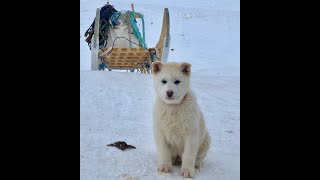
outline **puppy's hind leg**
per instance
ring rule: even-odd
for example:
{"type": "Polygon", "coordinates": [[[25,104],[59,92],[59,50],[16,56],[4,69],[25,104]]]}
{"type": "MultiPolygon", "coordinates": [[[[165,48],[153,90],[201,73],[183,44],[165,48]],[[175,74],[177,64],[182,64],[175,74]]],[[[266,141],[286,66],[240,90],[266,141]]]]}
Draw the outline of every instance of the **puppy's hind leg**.
{"type": "Polygon", "coordinates": [[[202,162],[205,157],[206,156],[208,151],[210,147],[211,141],[211,139],[208,133],[206,133],[206,135],[202,143],[201,144],[198,152],[196,161],[195,166],[196,168],[200,168],[202,166],[202,162]]]}

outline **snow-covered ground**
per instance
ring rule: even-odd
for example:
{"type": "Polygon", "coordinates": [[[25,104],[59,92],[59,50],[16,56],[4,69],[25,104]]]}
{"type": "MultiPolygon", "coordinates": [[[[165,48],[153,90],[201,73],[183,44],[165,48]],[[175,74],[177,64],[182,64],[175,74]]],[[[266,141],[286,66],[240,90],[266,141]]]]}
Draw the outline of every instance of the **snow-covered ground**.
{"type": "MultiPolygon", "coordinates": [[[[197,174],[195,179],[204,179],[235,180],[240,179],[240,4],[240,0],[197,1],[185,0],[150,0],[146,1],[138,0],[127,1],[123,0],[110,0],[117,10],[127,10],[131,8],[130,4],[134,3],[136,11],[144,14],[146,27],[146,42],[149,47],[153,47],[158,41],[162,25],[163,11],[165,7],[169,8],[171,26],[171,48],[175,50],[169,52],[169,61],[186,61],[192,63],[191,85],[197,96],[199,104],[204,114],[209,131],[212,137],[212,146],[204,162],[204,166],[197,174]]],[[[151,75],[125,72],[89,71],[90,67],[90,51],[83,35],[94,19],[96,8],[104,5],[107,0],[80,0],[80,113],[80,180],[111,179],[183,179],[179,174],[179,167],[175,167],[172,174],[162,174],[157,172],[157,157],[152,132],[152,110],[154,95],[151,75]],[[105,145],[122,139],[138,148],[124,151],[105,145]]]]}

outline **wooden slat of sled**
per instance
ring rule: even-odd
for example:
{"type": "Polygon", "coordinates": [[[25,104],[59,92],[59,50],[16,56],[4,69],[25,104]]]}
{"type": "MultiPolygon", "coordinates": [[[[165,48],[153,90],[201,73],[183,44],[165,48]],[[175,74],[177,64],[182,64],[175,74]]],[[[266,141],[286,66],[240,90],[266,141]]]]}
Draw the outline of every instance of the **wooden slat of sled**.
{"type": "Polygon", "coordinates": [[[107,62],[111,65],[113,64],[118,65],[124,64],[129,65],[143,64],[143,62],[141,61],[131,61],[123,62],[125,61],[120,62],[122,61],[111,60],[107,62]]]}
{"type": "Polygon", "coordinates": [[[109,65],[109,66],[114,68],[117,67],[121,67],[132,68],[130,69],[135,68],[140,68],[138,67],[142,65],[138,64],[134,64],[126,63],[127,64],[119,63],[112,63],[110,64],[109,65]]]}
{"type": "MultiPolygon", "coordinates": [[[[125,59],[140,58],[138,59],[144,58],[142,59],[150,58],[150,52],[148,50],[140,48],[131,48],[133,49],[127,48],[114,48],[109,56],[113,59],[125,59]]],[[[99,50],[99,52],[100,54],[106,51],[107,49],[103,48],[105,49],[99,50]]],[[[105,57],[107,56],[106,54],[105,57]]]]}
{"type": "Polygon", "coordinates": [[[125,64],[129,64],[140,63],[140,64],[144,63],[144,60],[110,60],[106,62],[112,63],[125,64]]]}
{"type": "MultiPolygon", "coordinates": [[[[148,50],[141,48],[114,48],[110,54],[108,58],[107,58],[106,54],[103,58],[104,61],[108,64],[108,68],[111,69],[139,69],[143,71],[144,72],[146,72],[144,68],[141,66],[143,65],[145,61],[147,61],[151,62],[150,56],[150,52],[148,50]]],[[[101,53],[107,51],[107,50],[108,49],[104,48],[103,49],[98,52],[101,53]]]]}
{"type": "MultiPolygon", "coordinates": [[[[112,56],[111,59],[115,59],[119,60],[124,59],[134,60],[134,59],[138,60],[141,59],[145,60],[146,59],[151,59],[148,57],[144,57],[146,56],[141,57],[135,56],[112,56]]],[[[104,57],[105,60],[107,60],[107,57],[104,57]]]]}
{"type": "Polygon", "coordinates": [[[145,61],[142,59],[106,59],[105,62],[113,62],[126,63],[124,62],[133,63],[140,63],[145,61]]]}
{"type": "Polygon", "coordinates": [[[108,66],[109,66],[110,69],[116,69],[121,68],[134,69],[141,68],[141,67],[143,63],[133,62],[127,62],[123,63],[117,62],[109,62],[108,66]]]}
{"type": "MultiPolygon", "coordinates": [[[[149,52],[148,50],[141,48],[113,48],[112,50],[112,54],[114,52],[149,52]]],[[[100,51],[98,52],[107,51],[107,48],[103,48],[98,50],[100,51]]]]}
{"type": "Polygon", "coordinates": [[[139,58],[141,57],[145,57],[145,58],[150,56],[150,53],[128,53],[118,52],[114,52],[116,53],[111,53],[110,56],[111,58],[124,57],[135,57],[139,58]]]}
{"type": "Polygon", "coordinates": [[[136,69],[138,68],[136,67],[133,68],[132,66],[128,66],[122,65],[124,66],[112,66],[112,69],[127,70],[136,69]]]}

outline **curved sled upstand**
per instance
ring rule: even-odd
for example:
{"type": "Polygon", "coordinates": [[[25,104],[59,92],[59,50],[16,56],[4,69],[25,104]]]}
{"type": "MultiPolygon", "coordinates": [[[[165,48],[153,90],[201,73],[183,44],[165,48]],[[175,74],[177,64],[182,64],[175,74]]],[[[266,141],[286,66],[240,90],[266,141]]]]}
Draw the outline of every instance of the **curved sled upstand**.
{"type": "MultiPolygon", "coordinates": [[[[98,34],[100,18],[100,10],[98,7],[97,10],[95,20],[94,35],[92,36],[91,61],[91,70],[99,70],[99,58],[101,58],[105,64],[107,69],[110,71],[114,69],[123,70],[128,70],[132,71],[136,70],[143,73],[152,73],[151,68],[147,69],[145,65],[147,63],[151,66],[152,62],[151,57],[151,52],[156,54],[154,61],[158,61],[167,62],[171,39],[170,34],[170,23],[168,7],[164,9],[164,13],[161,34],[158,42],[154,48],[149,48],[148,50],[143,48],[113,48],[111,53],[107,54],[108,50],[109,49],[105,48],[99,49],[99,38],[98,34]]],[[[139,18],[139,16],[135,16],[135,18],[139,18]]]]}

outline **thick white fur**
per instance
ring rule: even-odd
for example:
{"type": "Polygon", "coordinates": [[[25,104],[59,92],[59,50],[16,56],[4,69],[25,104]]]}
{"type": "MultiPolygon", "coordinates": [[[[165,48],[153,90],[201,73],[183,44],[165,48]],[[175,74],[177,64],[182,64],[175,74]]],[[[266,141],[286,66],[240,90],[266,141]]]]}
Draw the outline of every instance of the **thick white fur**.
{"type": "Polygon", "coordinates": [[[187,63],[169,63],[163,64],[160,62],[156,62],[152,65],[154,76],[154,87],[157,95],[154,108],[154,135],[157,147],[158,155],[158,171],[163,172],[171,172],[172,166],[175,160],[182,161],[181,170],[180,172],[182,176],[191,178],[195,176],[195,167],[200,167],[202,161],[206,155],[209,148],[211,140],[205,125],[204,117],[198,105],[194,94],[190,88],[190,69],[191,65],[187,63]],[[167,97],[167,90],[172,90],[173,92],[171,99],[167,97]],[[177,80],[180,80],[179,84],[173,83],[177,80]],[[166,80],[165,84],[161,81],[166,80]]]}

